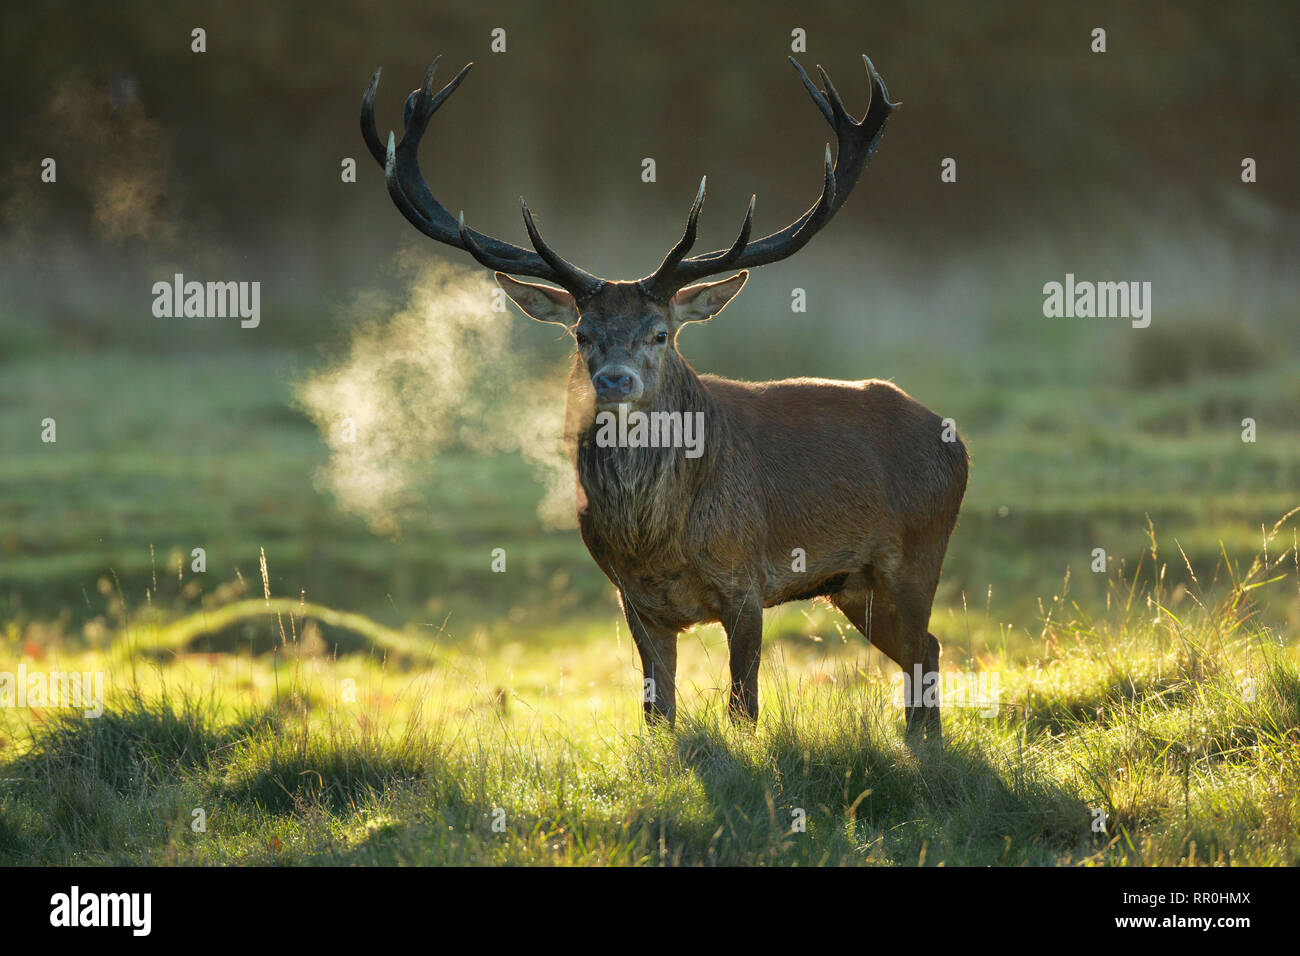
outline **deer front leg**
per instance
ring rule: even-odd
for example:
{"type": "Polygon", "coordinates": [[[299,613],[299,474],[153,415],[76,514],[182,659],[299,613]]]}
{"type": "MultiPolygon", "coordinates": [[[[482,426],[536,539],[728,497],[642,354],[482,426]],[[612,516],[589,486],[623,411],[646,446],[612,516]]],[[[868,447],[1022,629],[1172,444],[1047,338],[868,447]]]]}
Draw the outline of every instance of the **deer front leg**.
{"type": "Polygon", "coordinates": [[[731,683],[729,711],[733,721],[756,722],[759,714],[758,680],[762,638],[762,602],[752,595],[746,595],[739,605],[724,616],[724,626],[728,637],[731,683]]]}
{"type": "Polygon", "coordinates": [[[675,721],[675,679],[678,631],[644,620],[624,598],[626,616],[642,661],[643,676],[642,693],[643,708],[647,725],[665,721],[671,728],[675,721]]]}

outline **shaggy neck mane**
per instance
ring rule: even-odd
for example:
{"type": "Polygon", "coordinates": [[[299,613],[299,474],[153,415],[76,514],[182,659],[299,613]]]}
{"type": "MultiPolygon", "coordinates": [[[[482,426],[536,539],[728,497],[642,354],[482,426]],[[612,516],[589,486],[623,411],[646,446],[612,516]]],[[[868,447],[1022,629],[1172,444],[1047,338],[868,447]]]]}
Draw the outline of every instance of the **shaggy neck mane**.
{"type": "Polygon", "coordinates": [[[680,355],[675,352],[666,357],[655,399],[644,411],[681,413],[683,426],[687,416],[703,413],[702,455],[688,459],[684,447],[602,447],[596,442],[598,427],[595,420],[579,435],[577,445],[577,473],[587,497],[589,516],[610,546],[634,557],[680,538],[676,533],[691,502],[719,451],[715,443],[721,439],[715,401],[680,355]]]}

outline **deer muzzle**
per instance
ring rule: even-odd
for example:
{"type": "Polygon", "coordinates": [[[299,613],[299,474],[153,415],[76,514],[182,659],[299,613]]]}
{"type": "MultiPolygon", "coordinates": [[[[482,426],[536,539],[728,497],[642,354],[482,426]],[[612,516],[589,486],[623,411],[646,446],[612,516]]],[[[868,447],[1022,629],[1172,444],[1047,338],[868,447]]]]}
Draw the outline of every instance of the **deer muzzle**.
{"type": "Polygon", "coordinates": [[[644,392],[644,385],[639,375],[630,367],[621,365],[603,367],[593,376],[592,381],[598,404],[603,405],[615,405],[623,403],[633,403],[639,400],[644,392]]]}

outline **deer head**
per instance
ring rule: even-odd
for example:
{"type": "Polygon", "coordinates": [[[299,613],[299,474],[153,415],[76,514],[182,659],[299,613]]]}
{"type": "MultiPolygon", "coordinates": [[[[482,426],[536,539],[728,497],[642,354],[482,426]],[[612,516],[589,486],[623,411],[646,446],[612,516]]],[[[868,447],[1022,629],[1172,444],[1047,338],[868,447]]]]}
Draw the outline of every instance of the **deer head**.
{"type": "Polygon", "coordinates": [[[684,363],[676,347],[676,333],[685,323],[705,320],[719,313],[744,285],[750,268],[785,259],[803,247],[841,208],[878,144],[895,104],[869,58],[863,56],[872,91],[869,106],[861,121],[850,115],[826,72],[817,66],[825,89],[819,89],[795,59],[790,58],[810,96],[836,135],[835,160],[826,144],[822,193],[814,205],[783,229],[750,241],[755,201],[752,197],[737,237],[729,248],[687,257],[696,239],[698,220],[707,189],[703,178],[689,213],[684,234],[653,273],[637,281],[603,280],[569,263],[546,245],[523,198],[520,205],[532,251],[469,229],[462,213],[454,218],[433,196],[418,167],[417,148],[432,116],[461,83],[473,64],[468,64],[436,94],[431,86],[438,59],[430,66],[422,86],[409,95],[404,106],[404,134],[398,143],[390,131],[386,145],[380,141],[374,122],[374,98],[381,72],[376,70],[362,100],[361,129],[370,152],[383,167],[390,197],[413,226],[437,241],[469,253],[476,261],[495,271],[496,280],[515,303],[533,319],[561,324],[570,330],[589,373],[597,407],[654,405],[664,379],[684,363]],[[538,277],[562,288],[520,281],[510,275],[538,277]],[[742,271],[719,281],[699,281],[736,268],[742,271]]]}

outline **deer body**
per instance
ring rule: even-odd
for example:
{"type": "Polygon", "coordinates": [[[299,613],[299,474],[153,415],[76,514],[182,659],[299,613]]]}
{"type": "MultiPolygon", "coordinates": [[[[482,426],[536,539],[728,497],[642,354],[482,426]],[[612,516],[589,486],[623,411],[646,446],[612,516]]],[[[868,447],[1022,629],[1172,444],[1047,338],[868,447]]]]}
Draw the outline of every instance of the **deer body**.
{"type": "Polygon", "coordinates": [[[699,623],[720,622],[753,663],[733,674],[732,707],[749,716],[757,716],[757,674],[762,608],[820,596],[830,598],[867,634],[866,607],[877,606],[871,640],[910,674],[918,663],[927,674],[937,668],[937,645],[924,630],[907,647],[893,621],[896,594],[927,619],[948,539],[954,527],[967,480],[967,453],[960,441],[943,442],[941,419],[892,384],[877,380],[851,382],[805,379],[752,383],[696,374],[681,360],[672,388],[660,391],[659,411],[703,411],[705,426],[702,456],[691,459],[675,448],[602,447],[595,441],[594,398],[586,369],[578,362],[569,380],[569,423],[579,485],[578,514],[582,538],[597,564],[617,588],[651,684],[644,703],[648,716],[672,719],[675,712],[675,644],[679,632],[699,623]]]}
{"type": "Polygon", "coordinates": [[[927,627],[946,547],[964,495],[968,465],[965,447],[938,417],[889,382],[800,379],[752,383],[696,374],[676,349],[681,327],[716,316],[742,290],[747,271],[710,283],[697,279],[784,259],[800,249],[842,206],[878,143],[894,105],[873,65],[864,57],[873,95],[863,119],[851,117],[824,70],[822,90],[794,63],[816,106],[837,134],[836,160],[827,145],[822,193],[815,205],[784,229],[751,241],[754,200],[731,247],[689,257],[706,189],[702,180],[683,235],[653,274],[636,281],[603,280],[572,265],[545,244],[525,204],[521,208],[533,251],[473,231],[442,208],[424,181],[415,153],[431,116],[466,76],[468,66],[435,95],[431,83],[437,61],[406,103],[404,136],[381,144],[372,116],[377,71],[363,100],[361,127],[371,153],[384,166],[390,197],[419,230],[496,270],[496,280],[526,315],[568,328],[578,346],[566,404],[565,437],[577,473],[580,534],[597,564],[617,588],[646,674],[646,718],[674,720],[677,635],[697,623],[719,621],[727,632],[731,674],[730,711],[739,720],[757,719],[763,608],[799,599],[826,596],[875,645],[904,669],[908,734],[940,737],[939,705],[932,692],[938,676],[939,644],[927,627]],[[629,413],[675,413],[703,423],[703,445],[692,455],[680,448],[607,441],[601,419],[629,413]],[[519,281],[506,273],[546,278],[563,288],[519,281]]]}

